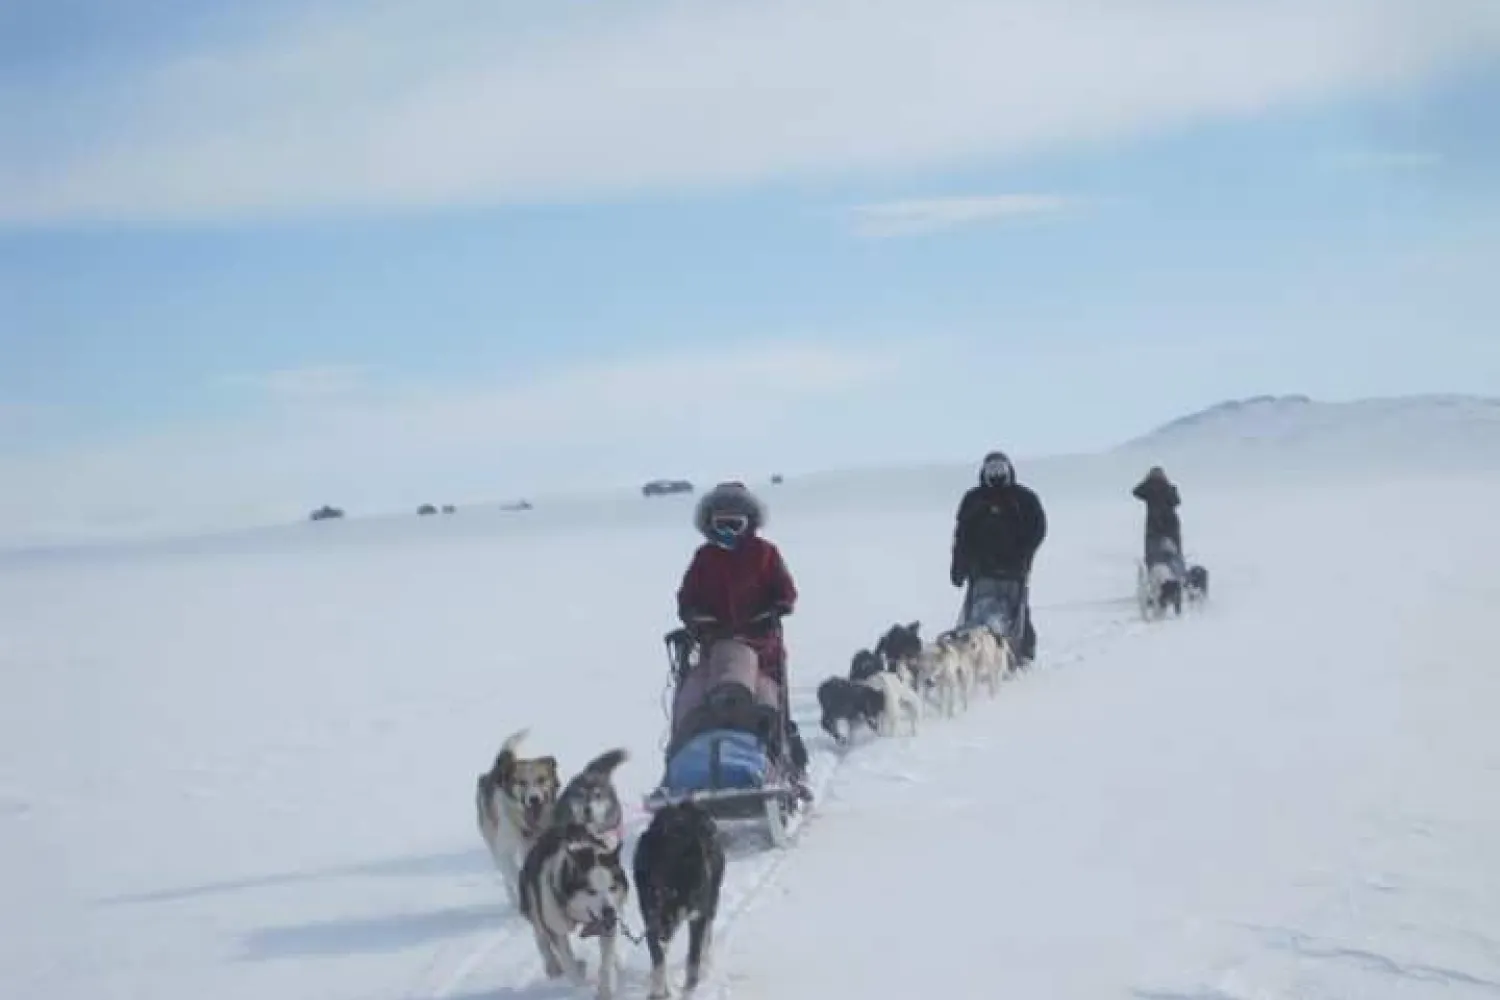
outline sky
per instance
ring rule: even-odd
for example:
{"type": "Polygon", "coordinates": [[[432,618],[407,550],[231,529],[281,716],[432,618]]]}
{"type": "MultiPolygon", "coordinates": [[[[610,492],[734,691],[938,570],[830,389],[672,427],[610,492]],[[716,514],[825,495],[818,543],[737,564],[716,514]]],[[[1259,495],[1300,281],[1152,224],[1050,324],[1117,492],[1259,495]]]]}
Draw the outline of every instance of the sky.
{"type": "Polygon", "coordinates": [[[660,0],[608,5],[571,0],[318,0],[0,0],[0,538],[36,539],[287,520],[327,502],[359,514],[637,484],[658,476],[710,479],[883,463],[975,459],[995,446],[1024,457],[1103,448],[1222,398],[1287,391],[1334,399],[1422,392],[1500,393],[1500,289],[1500,5],[1484,0],[660,0]]]}

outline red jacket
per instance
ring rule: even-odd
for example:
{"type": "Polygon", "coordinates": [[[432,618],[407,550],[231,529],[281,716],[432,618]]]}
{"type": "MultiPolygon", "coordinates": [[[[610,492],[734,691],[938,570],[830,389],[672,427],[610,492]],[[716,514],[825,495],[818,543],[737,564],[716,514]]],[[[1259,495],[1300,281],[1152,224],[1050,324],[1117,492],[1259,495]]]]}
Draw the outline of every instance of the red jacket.
{"type": "Polygon", "coordinates": [[[751,618],[777,605],[789,612],[794,607],[798,594],[794,583],[777,547],[771,542],[757,535],[750,535],[732,550],[706,543],[698,548],[684,575],[678,594],[679,614],[699,613],[712,615],[729,628],[738,630],[749,624],[751,618]]]}

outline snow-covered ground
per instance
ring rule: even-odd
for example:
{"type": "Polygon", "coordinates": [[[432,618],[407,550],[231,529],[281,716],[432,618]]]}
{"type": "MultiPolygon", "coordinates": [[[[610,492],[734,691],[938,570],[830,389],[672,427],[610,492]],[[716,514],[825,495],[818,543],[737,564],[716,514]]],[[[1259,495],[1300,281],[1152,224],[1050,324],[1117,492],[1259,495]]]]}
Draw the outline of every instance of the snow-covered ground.
{"type": "MultiPolygon", "coordinates": [[[[1228,488],[1184,481],[1186,544],[1213,571],[1213,602],[1201,615],[1149,625],[1136,622],[1131,593],[1141,514],[1126,490],[1049,492],[1052,527],[1034,582],[1040,667],[954,721],[930,718],[918,736],[859,746],[842,762],[794,850],[735,860],[711,995],[781,1000],[891,997],[1203,1000],[1490,997],[1500,994],[1500,642],[1500,473],[1474,476],[1228,488]]],[[[532,944],[509,913],[473,823],[472,784],[509,731],[532,726],[528,749],[558,753],[569,771],[610,745],[633,751],[617,777],[632,802],[658,777],[665,665],[660,640],[693,538],[683,504],[635,502],[650,515],[588,518],[528,535],[513,518],[390,525],[324,524],[231,544],[179,544],[110,555],[33,556],[0,561],[0,996],[49,1000],[539,1000],[576,994],[540,982],[532,944]]],[[[954,494],[942,487],[889,503],[865,487],[832,504],[827,482],[816,496],[771,492],[772,528],[804,593],[788,629],[803,725],[817,748],[811,690],[893,622],[920,618],[930,634],[951,622],[959,597],[945,578],[954,494]]],[[[631,949],[629,991],[639,996],[645,953],[631,949]]]]}

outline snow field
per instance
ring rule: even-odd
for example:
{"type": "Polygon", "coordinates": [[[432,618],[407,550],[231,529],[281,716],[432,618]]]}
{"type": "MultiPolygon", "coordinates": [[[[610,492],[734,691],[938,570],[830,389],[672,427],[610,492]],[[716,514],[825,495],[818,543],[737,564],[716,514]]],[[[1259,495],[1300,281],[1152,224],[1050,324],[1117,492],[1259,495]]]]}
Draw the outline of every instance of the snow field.
{"type": "MultiPolygon", "coordinates": [[[[1256,492],[1185,488],[1186,547],[1214,573],[1211,603],[1200,616],[1139,624],[1130,597],[1141,515],[1129,498],[1046,496],[1053,524],[1032,591],[1041,642],[1038,668],[952,722],[928,713],[918,737],[863,743],[847,756],[793,850],[734,860],[710,994],[750,997],[1022,993],[1055,997],[1482,997],[1500,990],[1500,889],[1491,843],[1500,842],[1493,610],[1500,605],[1495,479],[1256,492]]],[[[601,749],[623,744],[633,755],[617,776],[628,803],[657,780],[672,595],[695,540],[688,526],[589,523],[570,533],[336,545],[314,532],[264,551],[183,546],[106,560],[32,560],[0,571],[0,840],[8,934],[0,938],[0,993],[50,998],[539,998],[573,993],[538,981],[530,936],[518,933],[472,821],[473,781],[511,730],[532,726],[525,751],[557,753],[569,774],[601,749]]],[[[772,528],[804,595],[787,627],[800,721],[813,749],[823,747],[811,691],[893,622],[922,619],[927,637],[952,623],[960,595],[945,582],[952,502],[920,511],[799,512],[770,493],[772,528]]],[[[628,990],[640,991],[646,955],[630,948],[628,990]]]]}
{"type": "Polygon", "coordinates": [[[1115,642],[1063,670],[1016,685],[933,738],[877,746],[849,758],[818,824],[735,939],[736,998],[935,995],[948,999],[1011,995],[1213,1000],[1483,997],[1500,990],[1500,873],[1491,848],[1500,832],[1500,741],[1491,720],[1500,703],[1492,640],[1500,533],[1484,512],[1500,495],[1492,480],[1429,495],[1426,484],[1322,492],[1251,504],[1218,498],[1234,521],[1211,521],[1213,503],[1187,510],[1186,538],[1215,574],[1215,592],[1205,613],[1149,625],[1126,624],[1115,642]]]}

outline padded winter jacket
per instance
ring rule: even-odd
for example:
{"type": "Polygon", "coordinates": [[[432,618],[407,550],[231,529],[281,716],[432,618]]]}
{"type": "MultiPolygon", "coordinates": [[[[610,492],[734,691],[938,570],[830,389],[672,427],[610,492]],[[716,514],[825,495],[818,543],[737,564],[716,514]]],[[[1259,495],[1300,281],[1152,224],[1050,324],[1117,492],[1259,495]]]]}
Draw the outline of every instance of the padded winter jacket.
{"type": "Polygon", "coordinates": [[[794,610],[798,594],[793,580],[776,545],[756,534],[749,534],[732,550],[707,543],[700,545],[686,570],[677,596],[679,616],[685,621],[697,614],[710,615],[728,629],[738,634],[761,655],[762,666],[768,669],[780,668],[783,653],[779,629],[751,623],[756,616],[773,609],[788,615],[794,610]]]}
{"type": "Polygon", "coordinates": [[[1035,555],[1047,535],[1047,522],[1044,510],[1037,494],[1025,485],[1012,484],[1007,486],[976,486],[967,491],[961,501],[956,515],[950,576],[955,585],[978,578],[1006,578],[1024,580],[1029,576],[1035,555]]]}
{"type": "Polygon", "coordinates": [[[1145,503],[1147,508],[1146,527],[1146,537],[1169,537],[1177,540],[1180,536],[1180,520],[1176,509],[1180,504],[1180,497],[1177,487],[1165,478],[1152,478],[1148,476],[1133,488],[1132,495],[1145,503]]]}

